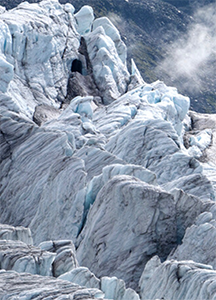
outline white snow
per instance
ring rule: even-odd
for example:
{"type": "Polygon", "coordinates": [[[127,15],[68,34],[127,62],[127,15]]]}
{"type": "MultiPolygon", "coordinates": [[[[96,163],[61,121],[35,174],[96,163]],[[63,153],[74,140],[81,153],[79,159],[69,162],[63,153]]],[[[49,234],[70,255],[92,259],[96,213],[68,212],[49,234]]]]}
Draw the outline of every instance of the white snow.
{"type": "Polygon", "coordinates": [[[202,152],[198,146],[194,145],[190,147],[189,148],[187,151],[188,155],[192,157],[199,158],[202,156],[202,152]]]}

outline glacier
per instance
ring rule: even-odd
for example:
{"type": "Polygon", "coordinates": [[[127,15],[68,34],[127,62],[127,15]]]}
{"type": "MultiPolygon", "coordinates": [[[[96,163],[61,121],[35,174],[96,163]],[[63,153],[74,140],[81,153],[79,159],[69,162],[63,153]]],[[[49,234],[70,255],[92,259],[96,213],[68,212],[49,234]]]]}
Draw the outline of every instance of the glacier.
{"type": "Polygon", "coordinates": [[[50,297],[56,299],[111,299],[116,300],[163,299],[215,299],[215,278],[216,258],[215,253],[216,217],[215,194],[216,187],[215,146],[214,142],[216,120],[215,115],[203,115],[190,111],[190,98],[180,95],[175,87],[169,87],[159,80],[152,83],[145,83],[133,59],[130,72],[127,67],[127,49],[117,29],[106,16],[95,19],[93,9],[87,5],[77,11],[70,3],[61,4],[56,0],[44,0],[38,3],[30,4],[25,1],[12,10],[0,9],[0,209],[0,299],[46,299],[50,297]]]}

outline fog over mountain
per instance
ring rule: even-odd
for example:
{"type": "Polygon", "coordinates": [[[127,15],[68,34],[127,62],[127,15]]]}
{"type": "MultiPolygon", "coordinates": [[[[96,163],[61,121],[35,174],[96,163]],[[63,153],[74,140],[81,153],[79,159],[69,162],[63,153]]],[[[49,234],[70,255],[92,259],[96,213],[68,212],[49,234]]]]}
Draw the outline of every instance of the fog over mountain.
{"type": "Polygon", "coordinates": [[[176,86],[181,86],[181,90],[185,91],[188,95],[192,95],[195,100],[194,108],[199,110],[198,105],[199,107],[200,98],[206,97],[207,102],[205,103],[207,111],[211,112],[211,108],[206,104],[214,105],[215,99],[215,85],[214,72],[216,64],[215,40],[216,12],[215,4],[208,4],[210,5],[205,5],[196,9],[194,13],[192,22],[188,27],[186,33],[182,35],[172,43],[168,45],[164,45],[164,47],[166,54],[165,58],[157,65],[158,74],[165,73],[169,82],[174,84],[176,86]]]}

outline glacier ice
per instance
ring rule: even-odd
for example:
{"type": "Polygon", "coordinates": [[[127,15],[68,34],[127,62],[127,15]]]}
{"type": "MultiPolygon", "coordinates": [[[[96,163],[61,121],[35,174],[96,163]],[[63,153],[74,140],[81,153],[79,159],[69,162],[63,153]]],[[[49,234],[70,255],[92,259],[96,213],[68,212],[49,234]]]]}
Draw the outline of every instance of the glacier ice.
{"type": "Polygon", "coordinates": [[[59,279],[65,280],[81,285],[79,286],[84,286],[90,288],[96,288],[100,289],[100,281],[88,268],[84,267],[77,267],[65,273],[60,276],[59,275],[59,279]]]}
{"type": "Polygon", "coordinates": [[[189,115],[191,120],[191,124],[187,130],[184,138],[188,153],[189,154],[195,156],[198,152],[198,157],[200,161],[202,161],[203,172],[205,175],[211,182],[215,192],[215,176],[216,172],[215,165],[215,148],[214,144],[215,136],[215,130],[216,120],[214,114],[200,114],[190,110],[189,115]],[[191,146],[190,141],[191,137],[196,139],[196,136],[201,134],[200,139],[204,147],[200,147],[195,145],[191,146]],[[201,137],[205,137],[204,139],[201,137]]]}
{"type": "Polygon", "coordinates": [[[9,84],[13,77],[14,73],[13,66],[9,63],[6,60],[2,55],[0,58],[0,78],[1,84],[0,88],[1,92],[6,92],[9,84]]]}
{"type": "Polygon", "coordinates": [[[188,155],[195,158],[200,159],[198,158],[202,157],[202,152],[198,146],[194,145],[192,146],[188,149],[188,155]]]}
{"type": "Polygon", "coordinates": [[[91,27],[94,19],[92,7],[84,6],[80,11],[74,14],[74,8],[69,4],[62,6],[56,1],[50,2],[45,0],[37,4],[28,5],[22,2],[13,12],[7,11],[1,15],[0,21],[1,27],[1,47],[2,51],[1,66],[4,70],[2,74],[2,92],[8,91],[16,105],[18,105],[19,111],[27,113],[30,118],[34,112],[35,104],[47,104],[55,107],[59,107],[57,99],[63,101],[67,95],[67,85],[72,63],[76,59],[81,59],[85,65],[85,59],[79,50],[81,37],[84,33],[88,49],[88,55],[92,64],[94,77],[105,97],[104,101],[111,101],[117,98],[118,94],[126,91],[129,74],[126,67],[121,58],[126,56],[126,49],[124,44],[121,39],[117,30],[110,21],[104,23],[109,23],[109,27],[118,35],[118,41],[113,42],[111,38],[104,31],[100,36],[100,44],[104,42],[105,49],[101,44],[97,57],[92,61],[95,52],[88,42],[90,38],[96,42],[96,31],[92,36],[91,27]],[[22,90],[25,90],[24,99],[20,96],[18,102],[15,97],[19,92],[20,85],[22,85],[22,90]],[[107,72],[110,74],[111,86],[109,80],[101,81],[103,76],[107,72]],[[108,59],[105,68],[101,64],[101,55],[108,59]],[[32,22],[31,13],[34,12],[35,18],[35,23],[32,22]],[[19,14],[19,23],[13,15],[19,14]],[[25,84],[26,80],[30,86],[27,88],[25,84]],[[105,94],[112,96],[108,99],[105,94]],[[120,63],[121,68],[117,68],[120,63]]]}
{"type": "Polygon", "coordinates": [[[156,187],[151,186],[133,177],[126,175],[119,175],[114,177],[105,184],[98,194],[93,206],[90,209],[86,223],[83,230],[80,235],[77,253],[78,261],[89,268],[99,277],[107,275],[116,276],[125,280],[127,284],[132,287],[136,287],[137,278],[139,278],[142,267],[147,261],[147,257],[160,249],[162,257],[166,256],[166,251],[169,252],[169,247],[175,243],[175,238],[176,226],[174,220],[174,215],[170,213],[174,208],[174,204],[172,196],[156,187]],[[158,232],[155,236],[152,226],[158,227],[158,232]],[[121,233],[121,242],[120,244],[117,237],[121,233]],[[130,272],[123,272],[120,270],[125,270],[130,268],[130,272]],[[91,255],[91,262],[87,259],[91,255]],[[147,199],[151,199],[150,203],[147,199]],[[85,254],[88,250],[88,255],[85,254]]]}
{"type": "Polygon", "coordinates": [[[126,64],[127,52],[126,46],[122,40],[119,32],[117,29],[107,17],[100,17],[102,18],[97,18],[93,23],[93,31],[100,26],[102,26],[107,36],[109,36],[115,44],[115,46],[119,56],[124,64],[126,64]]]}
{"type": "MultiPolygon", "coordinates": [[[[186,194],[182,191],[177,189],[170,194],[165,192],[157,187],[147,184],[133,177],[124,175],[118,175],[111,178],[99,191],[97,184],[101,184],[99,178],[94,178],[96,191],[91,190],[91,193],[98,193],[94,202],[89,211],[85,225],[78,238],[77,253],[79,262],[89,268],[99,277],[104,276],[107,274],[124,279],[129,286],[136,287],[136,283],[142,272],[143,267],[148,260],[148,257],[158,253],[162,260],[165,258],[170,246],[175,247],[182,241],[186,228],[190,226],[194,223],[197,216],[204,211],[210,210],[213,203],[208,201],[204,202],[198,198],[186,194]],[[118,239],[119,233],[121,236],[121,244],[118,239]],[[91,256],[91,261],[87,258],[91,256]]],[[[89,196],[93,198],[94,194],[89,196]]]]}
{"type": "Polygon", "coordinates": [[[190,260],[179,261],[173,260],[168,260],[163,263],[156,264],[153,258],[149,263],[147,270],[143,272],[142,277],[148,278],[146,282],[140,281],[141,295],[141,299],[165,299],[169,300],[174,299],[179,300],[183,299],[187,300],[204,299],[215,299],[215,276],[216,274],[212,267],[204,264],[194,262],[190,260]],[[148,276],[150,267],[152,269],[150,277],[148,276]]]}
{"type": "Polygon", "coordinates": [[[92,24],[94,19],[94,15],[92,7],[85,5],[87,6],[83,6],[74,16],[76,21],[76,28],[77,32],[81,35],[84,35],[90,32],[91,30],[92,24]]]}
{"type": "MultiPolygon", "coordinates": [[[[78,56],[78,51],[79,43],[78,34],[75,32],[74,25],[68,15],[69,13],[65,11],[58,1],[43,1],[39,4],[30,4],[22,3],[18,8],[14,8],[15,12],[9,11],[1,14],[1,31],[4,32],[5,46],[2,52],[3,57],[1,60],[3,69],[7,71],[7,76],[4,76],[5,83],[12,79],[11,75],[14,71],[14,76],[10,86],[8,88],[8,92],[22,111],[32,117],[35,105],[40,103],[58,106],[55,98],[59,95],[66,95],[67,85],[67,75],[73,58],[78,56]],[[28,82],[30,90],[16,102],[16,98],[14,94],[14,88],[19,91],[22,84],[22,90],[28,90],[25,83],[28,82]],[[72,53],[68,51],[65,46],[73,49],[72,53]],[[34,13],[34,22],[32,22],[32,13],[34,13]],[[27,102],[29,107],[28,112],[26,109],[27,102]],[[16,15],[20,16],[17,19],[16,15]]],[[[4,81],[2,80],[1,86],[4,87],[4,81]]]]}
{"type": "Polygon", "coordinates": [[[70,240],[62,240],[58,241],[47,241],[40,243],[38,247],[42,249],[43,250],[56,254],[54,259],[52,263],[52,274],[54,277],[58,277],[61,275],[78,267],[79,265],[76,258],[76,254],[75,247],[72,241],[70,240]]]}
{"type": "MultiPolygon", "coordinates": [[[[163,82],[145,83],[133,60],[131,75],[128,71],[126,61],[127,51],[118,31],[107,17],[95,19],[92,8],[85,6],[75,13],[75,8],[69,3],[62,5],[56,0],[44,0],[39,3],[30,4],[25,2],[9,12],[1,8],[0,21],[0,121],[0,221],[9,225],[0,225],[0,232],[2,248],[1,264],[10,269],[55,276],[61,279],[21,274],[11,271],[0,271],[0,294],[10,299],[14,296],[35,297],[43,293],[43,298],[54,295],[61,300],[63,288],[67,287],[66,297],[83,298],[107,297],[116,300],[140,299],[138,295],[131,287],[136,288],[142,297],[173,299],[187,294],[190,284],[196,287],[196,279],[201,288],[192,296],[205,295],[205,287],[208,283],[205,276],[211,272],[211,285],[215,285],[214,272],[210,266],[204,266],[199,263],[215,265],[214,244],[216,211],[215,206],[216,175],[214,143],[216,121],[214,116],[200,115],[189,111],[190,99],[179,94],[175,88],[166,86],[163,82]],[[166,277],[168,286],[160,290],[160,283],[166,277]],[[8,278],[13,278],[16,292],[12,295],[12,287],[8,278]],[[22,283],[26,280],[31,286],[28,291],[22,283]],[[26,245],[33,243],[32,238],[38,247],[26,245]],[[17,262],[13,265],[13,252],[17,262]],[[194,156],[207,163],[202,164],[194,156]],[[22,252],[22,258],[16,258],[22,252]]],[[[212,298],[215,291],[209,287],[212,298]]]]}
{"type": "Polygon", "coordinates": [[[89,58],[91,62],[93,70],[93,74],[95,79],[96,84],[101,92],[103,97],[104,104],[108,104],[119,97],[121,94],[125,93],[127,89],[127,85],[129,81],[129,74],[125,65],[121,60],[118,54],[113,41],[110,37],[106,35],[105,31],[101,25],[92,32],[85,36],[87,47],[89,54],[89,58]]]}
{"type": "Polygon", "coordinates": [[[138,87],[139,86],[143,86],[145,83],[135,63],[133,59],[131,59],[131,69],[130,84],[128,86],[128,91],[129,91],[138,87]]]}
{"type": "Polygon", "coordinates": [[[64,6],[64,10],[68,13],[70,13],[72,16],[74,14],[75,10],[74,6],[70,3],[66,3],[64,6]]]}
{"type": "MultiPolygon", "coordinates": [[[[31,246],[19,241],[19,236],[22,240],[23,235],[17,235],[15,240],[4,240],[0,241],[0,263],[1,269],[6,269],[0,271],[0,284],[3,288],[0,292],[0,296],[6,296],[9,300],[11,293],[18,296],[23,295],[27,292],[26,297],[33,298],[42,294],[46,298],[47,295],[55,294],[55,298],[58,293],[61,294],[58,290],[59,285],[63,288],[67,288],[67,292],[70,285],[72,287],[76,297],[88,296],[93,295],[94,299],[99,297],[116,300],[126,300],[127,298],[138,300],[140,299],[137,293],[131,289],[127,289],[123,280],[120,280],[115,277],[112,278],[106,277],[99,279],[86,267],[79,267],[76,257],[76,251],[73,242],[69,240],[47,241],[41,243],[39,247],[31,246]],[[5,284],[5,280],[7,281],[9,276],[13,282],[13,286],[5,284]],[[38,274],[43,276],[43,284],[41,277],[34,277],[30,274],[38,274]],[[50,276],[58,277],[58,281],[53,281],[50,276]],[[73,283],[66,286],[62,282],[67,281],[73,283]],[[51,290],[49,284],[51,283],[53,285],[51,290]],[[80,295],[76,294],[82,289],[80,295]],[[35,290],[35,282],[38,286],[35,290]],[[25,288],[28,283],[28,289],[25,288]],[[25,277],[24,273],[28,273],[25,277]],[[19,273],[14,272],[15,270],[19,273]]],[[[2,231],[5,229],[14,231],[14,227],[1,224],[2,231]]],[[[16,230],[22,230],[22,233],[30,233],[30,229],[17,227],[16,230]]],[[[66,292],[62,290],[62,296],[66,292]]]]}
{"type": "Polygon", "coordinates": [[[26,244],[20,241],[0,240],[0,257],[1,269],[8,270],[12,270],[16,271],[20,273],[27,272],[25,273],[37,274],[45,276],[48,276],[52,274],[52,264],[54,260],[55,256],[53,253],[47,252],[35,247],[30,245],[26,245],[26,244]]]}
{"type": "Polygon", "coordinates": [[[30,229],[22,226],[16,227],[4,224],[0,224],[0,240],[11,240],[15,241],[17,240],[29,245],[33,245],[33,241],[30,229]]]}
{"type": "Polygon", "coordinates": [[[115,135],[110,139],[106,146],[106,150],[123,159],[129,163],[141,165],[147,168],[154,162],[154,160],[158,161],[162,158],[169,154],[174,154],[180,149],[178,137],[176,133],[170,123],[159,120],[136,120],[136,118],[115,135]]]}
{"type": "Polygon", "coordinates": [[[204,150],[210,145],[212,137],[212,131],[211,129],[207,129],[200,132],[197,135],[191,136],[190,141],[190,145],[192,146],[194,145],[201,149],[202,151],[204,150]]]}
{"type": "Polygon", "coordinates": [[[205,212],[198,216],[196,222],[191,227],[187,228],[186,232],[181,245],[178,246],[174,253],[171,254],[169,258],[171,259],[184,260],[188,260],[190,259],[194,261],[210,265],[215,269],[216,265],[216,259],[214,251],[215,247],[216,224],[210,209],[210,212],[205,212]]]}
{"type": "Polygon", "coordinates": [[[12,300],[16,298],[19,299],[33,299],[39,297],[42,299],[46,299],[51,297],[58,300],[67,299],[81,299],[85,298],[90,299],[104,299],[104,294],[99,289],[82,287],[76,284],[50,277],[39,276],[26,273],[21,273],[21,274],[11,271],[0,270],[0,297],[3,299],[7,299],[12,300]]]}
{"type": "MultiPolygon", "coordinates": [[[[1,198],[1,215],[2,221],[14,223],[20,223],[20,219],[24,219],[23,225],[28,227],[32,223],[35,230],[39,232],[41,227],[46,226],[48,218],[54,219],[52,207],[60,207],[56,212],[56,217],[62,211],[72,210],[73,211],[66,222],[72,223],[74,229],[70,228],[70,232],[74,231],[74,236],[76,236],[79,225],[76,225],[75,219],[79,223],[79,212],[82,217],[82,204],[75,201],[75,196],[74,191],[81,189],[85,186],[85,180],[86,176],[83,161],[77,157],[72,156],[73,150],[68,136],[62,131],[50,131],[42,130],[37,127],[26,126],[24,132],[22,131],[25,126],[21,122],[16,128],[17,122],[11,122],[6,118],[4,123],[2,123],[2,130],[7,141],[6,145],[10,144],[10,138],[17,132],[17,138],[23,139],[20,133],[24,135],[25,141],[18,147],[12,144],[10,147],[5,149],[7,153],[13,152],[12,161],[10,157],[7,158],[9,165],[5,164],[0,175],[5,177],[1,190],[2,193],[1,198]],[[6,203],[8,207],[14,207],[14,212],[9,215],[9,211],[5,210],[5,202],[8,199],[12,199],[6,203]],[[67,181],[63,175],[64,172],[76,177],[79,181],[78,183],[74,181],[67,175],[67,181]],[[25,210],[21,214],[16,213],[22,209],[23,201],[25,201],[25,210]],[[47,216],[40,216],[40,211],[44,211],[47,216]],[[10,190],[17,196],[11,198],[10,190]],[[76,209],[72,209],[73,198],[76,209]],[[37,148],[34,148],[34,142],[38,143],[37,148]],[[50,199],[51,196],[52,202],[46,201],[44,199],[50,199]],[[10,179],[8,184],[6,178],[10,179]],[[13,170],[18,170],[18,172],[13,172],[13,170]],[[8,190],[5,188],[7,183],[8,190]]],[[[38,238],[40,238],[39,242],[53,237],[48,235],[42,230],[38,238]]],[[[61,231],[58,220],[55,224],[56,229],[59,233],[58,238],[60,238],[64,231],[63,226],[61,231]]],[[[51,235],[54,231],[54,227],[49,229],[51,235]]],[[[36,233],[32,230],[33,235],[36,233]]]]}
{"type": "Polygon", "coordinates": [[[106,299],[125,300],[129,299],[134,300],[139,300],[140,298],[138,294],[133,290],[129,288],[127,289],[126,289],[124,281],[119,279],[115,277],[110,277],[112,278],[106,277],[102,277],[101,280],[101,290],[104,292],[105,296],[106,299]]]}
{"type": "Polygon", "coordinates": [[[99,192],[108,181],[114,177],[120,175],[127,175],[132,176],[139,179],[144,182],[156,185],[157,183],[155,174],[144,168],[137,165],[133,165],[111,164],[112,165],[108,165],[102,169],[102,173],[98,176],[94,176],[90,182],[88,184],[84,192],[85,196],[84,197],[84,204],[83,221],[80,230],[82,229],[85,223],[88,212],[90,208],[93,204],[96,199],[97,195],[99,192]]]}

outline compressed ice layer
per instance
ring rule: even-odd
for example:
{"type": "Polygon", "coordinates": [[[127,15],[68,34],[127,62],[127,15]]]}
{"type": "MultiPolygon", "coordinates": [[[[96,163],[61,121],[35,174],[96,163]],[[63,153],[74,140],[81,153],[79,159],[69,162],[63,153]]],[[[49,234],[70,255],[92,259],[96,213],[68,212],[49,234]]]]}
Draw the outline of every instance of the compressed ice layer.
{"type": "Polygon", "coordinates": [[[133,290],[129,288],[127,290],[124,281],[119,279],[115,277],[110,277],[112,278],[106,277],[102,277],[101,280],[101,290],[104,292],[105,296],[106,299],[125,300],[129,299],[134,300],[140,300],[140,298],[138,294],[133,290]]]}
{"type": "Polygon", "coordinates": [[[0,91],[2,92],[6,92],[9,84],[13,77],[14,73],[13,66],[9,63],[6,60],[3,56],[0,56],[0,91]]]}
{"type": "Polygon", "coordinates": [[[95,176],[89,183],[86,190],[86,196],[84,206],[85,210],[85,214],[87,213],[86,212],[94,202],[98,193],[103,186],[110,180],[114,177],[118,175],[126,175],[133,176],[147,183],[156,184],[156,178],[155,174],[144,168],[137,165],[129,165],[131,164],[124,165],[118,164],[115,164],[104,167],[102,171],[102,174],[98,176],[95,176]]]}
{"type": "Polygon", "coordinates": [[[190,145],[192,146],[196,146],[201,150],[203,151],[204,150],[211,144],[212,138],[212,131],[211,129],[207,129],[200,132],[196,135],[191,136],[190,139],[190,145]]]}
{"type": "MultiPolygon", "coordinates": [[[[205,212],[200,215],[197,219],[195,224],[188,228],[186,232],[181,245],[179,245],[172,255],[170,255],[169,259],[186,260],[192,259],[191,260],[205,264],[211,265],[215,270],[216,264],[216,256],[214,251],[215,247],[216,229],[216,222],[211,212],[205,212]]],[[[211,210],[215,211],[215,205],[211,210]]]]}
{"type": "Polygon", "coordinates": [[[53,259],[52,268],[52,274],[54,277],[58,277],[61,275],[78,267],[79,265],[77,261],[76,256],[75,247],[72,241],[68,240],[61,240],[57,241],[48,241],[40,243],[39,247],[42,249],[56,254],[54,261],[53,259]]]}
{"type": "Polygon", "coordinates": [[[148,268],[143,272],[142,278],[146,278],[148,280],[140,280],[140,289],[141,299],[164,299],[170,300],[174,299],[179,300],[183,299],[186,300],[207,299],[205,300],[215,299],[216,296],[215,291],[216,277],[216,273],[211,266],[193,262],[194,261],[185,261],[167,260],[162,264],[159,262],[155,263],[155,259],[149,262],[148,268]]]}
{"type": "Polygon", "coordinates": [[[59,279],[65,280],[81,285],[79,286],[84,286],[90,288],[100,288],[100,281],[88,268],[84,267],[78,267],[74,269],[59,276],[59,279]]]}
{"type": "MultiPolygon", "coordinates": [[[[214,194],[211,184],[203,174],[199,162],[187,155],[183,146],[184,127],[189,105],[189,99],[178,94],[177,90],[157,81],[151,84],[144,83],[133,61],[131,76],[125,64],[126,52],[117,30],[107,18],[100,18],[94,21],[91,8],[85,7],[74,16],[74,8],[69,4],[61,5],[55,0],[46,0],[38,4],[22,3],[18,8],[0,15],[1,24],[0,49],[2,53],[3,79],[6,78],[5,91],[0,94],[1,107],[0,188],[1,199],[0,210],[1,221],[31,226],[36,243],[46,240],[61,239],[73,239],[77,246],[79,259],[89,265],[89,270],[77,265],[74,248],[60,242],[45,242],[44,247],[57,248],[51,251],[56,255],[52,266],[54,276],[61,276],[91,286],[103,283],[105,295],[118,299],[137,299],[137,295],[130,289],[125,292],[124,283],[116,278],[95,279],[92,271],[97,274],[125,277],[127,283],[136,287],[145,264],[153,255],[158,254],[164,260],[173,248],[180,245],[186,249],[183,237],[189,233],[193,233],[192,241],[198,240],[197,235],[214,236],[214,212],[211,221],[208,215],[202,216],[193,232],[189,230],[200,213],[209,212],[214,194]],[[76,72],[71,66],[75,59],[82,61],[86,82],[89,78],[98,85],[93,90],[97,92],[95,97],[78,97],[74,99],[67,97],[69,75],[76,72]],[[38,112],[45,115],[41,122],[34,123],[38,112]]],[[[200,246],[195,259],[206,258],[200,246]]],[[[204,239],[203,249],[213,246],[204,239]]],[[[188,248],[181,253],[191,252],[191,244],[187,243],[188,248]]],[[[76,79],[85,77],[80,72],[76,79]]],[[[76,294],[74,298],[82,296],[76,294]]],[[[30,290],[28,296],[32,296],[30,290]]]]}
{"type": "Polygon", "coordinates": [[[72,7],[59,5],[58,1],[47,2],[49,1],[43,1],[39,4],[29,4],[23,3],[12,11],[5,12],[0,15],[0,23],[1,31],[0,40],[1,58],[0,63],[2,72],[0,77],[1,85],[1,91],[6,92],[7,90],[18,108],[18,110],[32,118],[35,106],[40,103],[58,106],[55,102],[58,95],[66,97],[67,87],[67,79],[73,57],[78,57],[79,38],[77,33],[74,31],[73,24],[72,7]],[[28,81],[28,85],[24,84],[28,81]],[[8,87],[9,81],[11,83],[8,87]]]}
{"type": "Polygon", "coordinates": [[[86,224],[80,236],[80,244],[77,250],[78,261],[89,268],[99,277],[107,274],[114,275],[125,280],[126,284],[133,288],[137,286],[137,280],[141,274],[143,267],[148,260],[148,256],[161,249],[161,254],[163,257],[171,244],[175,242],[175,233],[176,231],[174,219],[175,218],[172,212],[174,203],[170,195],[158,188],[147,184],[133,177],[125,175],[123,176],[116,176],[109,180],[100,191],[92,207],[89,212],[86,224]],[[155,226],[160,229],[156,236],[153,229],[155,226]],[[121,234],[121,243],[119,243],[119,234],[121,234]],[[91,256],[91,262],[87,257],[91,256]],[[125,272],[128,268],[131,272],[125,272]],[[88,248],[88,256],[86,251],[88,248]]]}
{"type": "Polygon", "coordinates": [[[93,74],[97,85],[102,95],[104,104],[108,104],[119,97],[122,94],[126,92],[129,79],[129,74],[125,65],[120,58],[117,51],[114,43],[112,39],[108,36],[107,36],[103,27],[99,26],[92,32],[85,36],[87,47],[89,54],[89,58],[91,62],[93,69],[93,74]]]}
{"type": "Polygon", "coordinates": [[[57,300],[68,299],[81,299],[85,298],[90,299],[103,298],[104,294],[98,289],[86,288],[73,283],[67,281],[49,277],[39,276],[29,274],[25,273],[19,274],[15,272],[9,272],[1,269],[0,274],[0,287],[1,285],[0,294],[1,299],[9,299],[11,300],[15,298],[20,299],[32,299],[40,297],[43,297],[43,299],[52,298],[57,300]]]}
{"type": "Polygon", "coordinates": [[[33,245],[33,241],[30,229],[29,228],[25,228],[21,226],[19,227],[15,227],[8,225],[4,224],[0,224],[0,239],[3,240],[12,240],[16,241],[16,240],[24,242],[24,243],[29,245],[33,245]]]}
{"type": "Polygon", "coordinates": [[[76,25],[76,29],[80,35],[83,35],[88,33],[91,31],[91,27],[94,19],[94,15],[92,7],[85,5],[87,6],[83,6],[74,16],[77,23],[76,25]]]}
{"type": "Polygon", "coordinates": [[[107,17],[103,17],[96,19],[93,23],[93,30],[94,30],[100,26],[102,26],[107,36],[108,36],[112,39],[115,44],[117,52],[123,63],[124,64],[126,64],[127,53],[127,49],[125,44],[124,43],[121,39],[120,34],[118,30],[107,17]]]}
{"type": "Polygon", "coordinates": [[[20,273],[25,272],[33,274],[39,274],[44,276],[48,276],[52,274],[52,264],[55,258],[55,254],[49,252],[43,251],[39,248],[33,246],[27,245],[20,241],[1,240],[0,243],[0,261],[1,269],[18,271],[20,273]]]}

